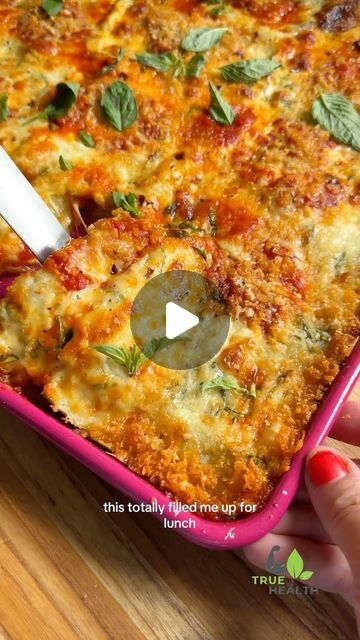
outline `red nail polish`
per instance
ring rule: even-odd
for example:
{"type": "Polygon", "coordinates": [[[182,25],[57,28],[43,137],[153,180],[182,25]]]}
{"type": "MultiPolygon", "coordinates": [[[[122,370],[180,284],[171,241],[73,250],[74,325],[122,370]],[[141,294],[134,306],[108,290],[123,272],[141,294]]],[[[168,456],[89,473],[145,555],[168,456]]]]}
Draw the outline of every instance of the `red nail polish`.
{"type": "Polygon", "coordinates": [[[314,454],[309,460],[307,464],[307,468],[310,479],[313,484],[317,486],[323,485],[337,479],[344,477],[348,472],[348,465],[340,455],[333,451],[325,450],[321,450],[314,454]]]}

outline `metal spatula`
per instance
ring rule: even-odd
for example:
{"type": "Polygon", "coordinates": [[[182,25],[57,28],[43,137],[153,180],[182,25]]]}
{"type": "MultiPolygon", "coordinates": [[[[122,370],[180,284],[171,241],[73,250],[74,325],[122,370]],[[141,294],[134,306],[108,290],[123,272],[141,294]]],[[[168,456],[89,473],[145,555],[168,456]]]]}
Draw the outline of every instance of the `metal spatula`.
{"type": "Polygon", "coordinates": [[[62,247],[69,243],[70,237],[47,206],[1,146],[0,147],[0,214],[12,228],[24,243],[42,264],[54,250],[62,247]]]}

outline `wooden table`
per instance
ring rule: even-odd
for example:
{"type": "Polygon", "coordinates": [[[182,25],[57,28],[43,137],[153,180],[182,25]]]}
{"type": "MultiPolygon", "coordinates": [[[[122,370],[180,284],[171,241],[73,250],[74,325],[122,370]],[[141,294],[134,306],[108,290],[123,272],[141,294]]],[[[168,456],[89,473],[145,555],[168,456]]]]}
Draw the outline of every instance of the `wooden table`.
{"type": "Polygon", "coordinates": [[[27,640],[156,640],[311,640],[356,639],[356,631],[352,611],[341,599],[322,592],[316,596],[269,596],[264,587],[253,585],[250,578],[252,571],[235,553],[210,551],[192,545],[148,515],[106,515],[101,506],[107,500],[120,500],[119,494],[85,468],[47,442],[18,420],[0,410],[0,490],[0,640],[27,640]]]}

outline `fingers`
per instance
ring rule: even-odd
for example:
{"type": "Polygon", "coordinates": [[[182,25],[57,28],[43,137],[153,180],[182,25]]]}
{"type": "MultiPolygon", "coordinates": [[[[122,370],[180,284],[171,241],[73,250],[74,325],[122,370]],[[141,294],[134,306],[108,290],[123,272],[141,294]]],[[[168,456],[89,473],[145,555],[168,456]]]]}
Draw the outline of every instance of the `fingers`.
{"type": "Polygon", "coordinates": [[[325,447],[321,447],[312,451],[308,456],[306,466],[305,479],[311,501],[321,521],[324,528],[343,552],[352,570],[355,580],[355,584],[360,584],[360,471],[352,461],[334,450],[325,447]]]}
{"type": "MultiPolygon", "coordinates": [[[[338,419],[331,432],[330,436],[335,439],[340,440],[349,444],[354,444],[360,446],[360,402],[351,401],[347,403],[342,414],[338,419]]],[[[309,502],[309,496],[306,485],[303,481],[299,487],[294,499],[295,502],[309,502]]],[[[360,460],[353,458],[353,462],[360,468],[360,460]]]]}
{"type": "Polygon", "coordinates": [[[332,429],[330,436],[338,440],[351,444],[360,446],[360,403],[352,401],[346,404],[343,412],[332,429]]]}
{"type": "Polygon", "coordinates": [[[295,548],[300,554],[304,564],[304,570],[313,572],[312,576],[304,584],[340,594],[351,602],[352,594],[352,577],[350,569],[345,557],[339,548],[334,545],[318,543],[308,539],[271,533],[260,540],[244,548],[243,553],[246,559],[252,564],[266,570],[266,564],[272,549],[277,544],[279,548],[276,559],[277,563],[286,563],[289,556],[295,548]]]}
{"type": "Polygon", "coordinates": [[[321,542],[328,544],[333,544],[333,541],[331,537],[322,525],[312,505],[308,504],[294,504],[286,513],[274,529],[272,533],[308,538],[314,541],[321,542]]]}
{"type": "Polygon", "coordinates": [[[299,503],[306,503],[310,502],[308,492],[304,481],[302,481],[296,493],[294,498],[294,502],[299,503]]]}

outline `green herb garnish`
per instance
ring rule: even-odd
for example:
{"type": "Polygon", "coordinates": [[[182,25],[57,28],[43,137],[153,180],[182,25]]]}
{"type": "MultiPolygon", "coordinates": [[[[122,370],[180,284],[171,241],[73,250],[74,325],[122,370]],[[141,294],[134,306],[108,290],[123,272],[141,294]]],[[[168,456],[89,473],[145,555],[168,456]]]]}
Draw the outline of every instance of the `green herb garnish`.
{"type": "Polygon", "coordinates": [[[65,116],[76,101],[80,88],[80,84],[76,82],[61,82],[56,87],[56,92],[54,100],[46,106],[44,110],[38,115],[34,119],[38,118],[54,120],[65,116]]]}
{"type": "Polygon", "coordinates": [[[187,341],[190,339],[185,336],[178,336],[174,338],[170,339],[164,336],[160,338],[153,338],[142,350],[142,352],[148,359],[153,357],[155,353],[165,348],[170,344],[175,343],[173,342],[187,341]]]}
{"type": "Polygon", "coordinates": [[[181,60],[176,57],[173,53],[169,52],[162,53],[158,54],[154,53],[149,53],[145,52],[136,56],[138,62],[145,67],[149,67],[154,69],[160,72],[166,72],[170,70],[175,71],[180,71],[182,64],[181,60]]]}
{"type": "Polygon", "coordinates": [[[121,366],[124,366],[127,370],[129,376],[133,376],[144,362],[146,361],[146,357],[135,344],[129,348],[116,347],[108,344],[97,345],[92,348],[108,357],[121,366]]]}
{"type": "Polygon", "coordinates": [[[169,230],[172,236],[177,237],[187,237],[193,234],[200,235],[204,235],[204,229],[198,227],[189,221],[184,220],[180,221],[174,220],[170,220],[172,221],[165,226],[170,229],[169,230]]]}
{"type": "Polygon", "coordinates": [[[220,14],[224,12],[227,8],[226,2],[222,0],[205,0],[206,4],[213,5],[209,12],[209,15],[214,18],[218,17],[220,14]]]}
{"type": "Polygon", "coordinates": [[[103,115],[111,125],[119,131],[122,131],[129,127],[135,122],[138,113],[137,104],[132,89],[122,81],[118,80],[107,87],[101,99],[101,107],[103,115]]]}
{"type": "Polygon", "coordinates": [[[59,330],[59,338],[58,345],[60,350],[62,350],[66,345],[73,337],[74,333],[72,328],[65,328],[63,324],[63,322],[61,316],[56,316],[56,318],[59,330]]]}
{"type": "Polygon", "coordinates": [[[200,74],[206,62],[206,58],[200,53],[196,53],[188,62],[185,67],[185,77],[199,77],[200,74]]]}
{"type": "Polygon", "coordinates": [[[161,338],[153,338],[141,351],[136,344],[129,348],[118,347],[111,345],[97,345],[92,348],[110,358],[118,364],[126,368],[129,376],[133,376],[144,362],[151,357],[158,351],[165,348],[171,343],[179,341],[188,340],[185,336],[179,336],[173,339],[169,339],[165,336],[161,338]]]}
{"type": "Polygon", "coordinates": [[[10,113],[10,111],[7,104],[8,98],[7,94],[5,93],[1,93],[0,96],[0,122],[1,122],[5,121],[8,117],[10,113]]]}
{"type": "Polygon", "coordinates": [[[185,51],[202,52],[210,49],[217,44],[228,30],[227,28],[219,27],[210,28],[200,28],[192,29],[185,37],[182,41],[181,46],[185,51]]]}
{"type": "Polygon", "coordinates": [[[338,141],[351,146],[357,151],[360,151],[360,115],[349,100],[344,96],[334,93],[321,93],[320,97],[312,104],[312,115],[314,119],[321,127],[327,131],[338,141]]]}
{"type": "Polygon", "coordinates": [[[253,382],[249,388],[241,387],[233,377],[222,375],[220,375],[208,381],[201,384],[202,391],[213,389],[218,389],[222,391],[236,391],[244,394],[250,397],[256,398],[256,386],[253,382]]]}
{"type": "Polygon", "coordinates": [[[165,72],[172,71],[176,78],[180,75],[184,75],[187,77],[199,77],[202,69],[205,63],[205,57],[199,53],[194,55],[186,64],[180,59],[175,56],[172,52],[167,52],[159,54],[145,52],[136,56],[138,62],[145,67],[149,67],[161,72],[165,72]]]}
{"type": "Polygon", "coordinates": [[[222,97],[220,92],[215,86],[212,82],[209,83],[210,95],[210,108],[209,112],[211,117],[216,121],[221,124],[226,125],[231,125],[234,121],[236,115],[234,111],[227,101],[222,97]]]}
{"type": "Polygon", "coordinates": [[[239,83],[241,82],[249,84],[253,83],[264,77],[269,75],[276,69],[281,66],[279,63],[271,59],[254,59],[252,60],[245,60],[226,65],[220,68],[221,74],[224,80],[231,83],[239,83]]]}
{"type": "Polygon", "coordinates": [[[246,417],[247,414],[244,412],[237,411],[229,406],[227,405],[224,406],[224,411],[232,415],[233,421],[236,421],[237,419],[246,417]]]}
{"type": "Polygon", "coordinates": [[[308,343],[311,348],[316,345],[323,346],[330,342],[331,336],[328,332],[322,329],[312,326],[308,323],[305,320],[302,316],[298,316],[298,320],[300,327],[299,332],[295,333],[295,336],[299,339],[305,339],[308,343]]]}
{"type": "Polygon", "coordinates": [[[109,73],[116,68],[117,64],[122,60],[124,52],[123,48],[120,48],[116,56],[115,62],[108,64],[103,66],[101,70],[101,75],[105,75],[109,73]]]}
{"type": "Polygon", "coordinates": [[[73,167],[73,163],[69,160],[65,159],[61,154],[59,157],[59,164],[60,168],[64,171],[71,170],[73,167]]]}
{"type": "Polygon", "coordinates": [[[79,133],[79,137],[83,144],[87,147],[91,147],[91,148],[95,147],[95,142],[91,135],[85,130],[80,130],[79,133]]]}
{"type": "Polygon", "coordinates": [[[117,208],[121,208],[130,213],[132,217],[138,218],[143,217],[143,213],[139,210],[138,205],[139,207],[139,201],[137,195],[132,193],[125,194],[121,192],[115,191],[112,194],[114,202],[117,208]]]}
{"type": "Polygon", "coordinates": [[[207,260],[207,256],[206,252],[202,247],[194,245],[192,248],[193,248],[193,250],[197,252],[205,261],[207,260]]]}
{"type": "Polygon", "coordinates": [[[47,12],[49,16],[54,16],[58,14],[59,14],[62,9],[64,4],[64,0],[42,0],[41,7],[47,12]]]}

